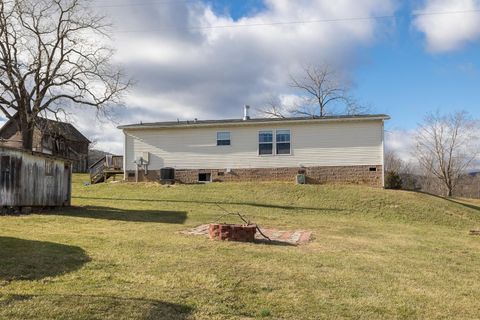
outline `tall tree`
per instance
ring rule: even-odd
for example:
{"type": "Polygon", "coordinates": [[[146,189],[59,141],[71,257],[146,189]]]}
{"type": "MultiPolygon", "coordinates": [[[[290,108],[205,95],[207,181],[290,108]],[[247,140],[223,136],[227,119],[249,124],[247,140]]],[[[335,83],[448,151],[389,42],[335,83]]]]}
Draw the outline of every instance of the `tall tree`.
{"type": "Polygon", "coordinates": [[[9,119],[15,122],[22,135],[23,148],[32,149],[33,131],[37,118],[43,114],[56,114],[64,110],[66,105],[75,105],[92,107],[98,111],[105,111],[107,106],[119,103],[123,92],[131,85],[130,80],[126,79],[121,69],[114,67],[111,63],[113,50],[108,44],[110,28],[105,17],[92,11],[87,0],[0,0],[0,111],[9,119]]]}
{"type": "Polygon", "coordinates": [[[273,117],[285,117],[288,115],[301,115],[311,117],[322,117],[336,113],[347,114],[357,114],[365,112],[365,108],[359,105],[356,100],[351,97],[348,85],[341,78],[338,71],[326,65],[320,66],[304,66],[302,76],[290,76],[291,81],[290,86],[298,91],[299,95],[298,101],[293,105],[282,105],[279,99],[271,98],[265,107],[260,109],[260,113],[273,117]]]}
{"type": "Polygon", "coordinates": [[[446,195],[451,198],[453,191],[457,185],[460,178],[472,164],[479,154],[477,139],[475,135],[475,122],[471,120],[466,112],[458,112],[448,115],[432,114],[428,115],[418,129],[416,135],[416,153],[420,166],[439,180],[443,185],[446,191],[446,195]]]}

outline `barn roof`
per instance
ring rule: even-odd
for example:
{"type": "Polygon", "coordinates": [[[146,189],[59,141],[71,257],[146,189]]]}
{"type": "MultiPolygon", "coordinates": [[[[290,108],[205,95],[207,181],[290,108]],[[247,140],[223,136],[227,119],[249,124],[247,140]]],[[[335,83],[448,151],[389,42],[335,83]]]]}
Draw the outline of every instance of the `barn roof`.
{"type": "MultiPolygon", "coordinates": [[[[45,134],[45,133],[52,134],[57,136],[61,136],[70,141],[81,142],[85,142],[90,143],[91,141],[87,138],[70,123],[53,120],[41,117],[36,118],[36,127],[45,134]]],[[[0,134],[3,129],[12,124],[12,120],[8,120],[2,128],[0,128],[0,134]]],[[[14,118],[18,116],[15,114],[14,118]]]]}
{"type": "Polygon", "coordinates": [[[384,114],[370,114],[366,115],[345,115],[335,116],[313,117],[299,117],[277,118],[255,118],[246,120],[240,119],[203,120],[172,121],[164,122],[141,123],[117,126],[120,129],[134,129],[157,128],[193,127],[206,126],[231,125],[244,125],[278,123],[303,123],[310,122],[314,123],[323,122],[346,121],[388,120],[390,117],[384,114]]]}
{"type": "Polygon", "coordinates": [[[84,136],[81,132],[76,129],[76,127],[69,123],[57,121],[49,119],[43,118],[37,118],[36,123],[37,127],[44,133],[53,134],[65,137],[67,140],[81,142],[86,142],[90,143],[90,140],[84,136]]]}

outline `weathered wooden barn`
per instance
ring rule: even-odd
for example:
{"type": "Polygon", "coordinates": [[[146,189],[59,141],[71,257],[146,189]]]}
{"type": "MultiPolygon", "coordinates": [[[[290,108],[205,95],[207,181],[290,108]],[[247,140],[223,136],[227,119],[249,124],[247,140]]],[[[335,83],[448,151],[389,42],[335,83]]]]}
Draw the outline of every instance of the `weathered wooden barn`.
{"type": "MultiPolygon", "coordinates": [[[[33,150],[39,152],[61,157],[66,158],[71,160],[72,171],[76,173],[84,173],[88,172],[88,154],[90,141],[71,124],[67,123],[39,117],[36,120],[33,136],[33,150]]],[[[21,134],[14,120],[9,120],[0,130],[0,146],[8,146],[18,148],[22,148],[21,134]]]]}
{"type": "Polygon", "coordinates": [[[4,147],[0,146],[0,211],[10,210],[11,208],[18,209],[34,207],[56,207],[69,206],[71,202],[71,161],[69,160],[37,152],[26,151],[9,147],[4,147]]]}

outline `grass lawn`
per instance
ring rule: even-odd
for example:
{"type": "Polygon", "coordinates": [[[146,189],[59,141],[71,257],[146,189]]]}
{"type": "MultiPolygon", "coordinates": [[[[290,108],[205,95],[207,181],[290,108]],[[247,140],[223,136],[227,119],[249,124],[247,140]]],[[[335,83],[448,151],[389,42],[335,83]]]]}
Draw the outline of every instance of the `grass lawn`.
{"type": "Polygon", "coordinates": [[[223,183],[203,185],[179,185],[169,188],[152,184],[105,184],[84,186],[87,176],[74,176],[73,203],[76,208],[55,212],[25,216],[0,216],[0,319],[249,319],[253,318],[286,319],[354,318],[359,319],[412,318],[427,319],[478,319],[480,315],[480,237],[467,234],[470,229],[480,228],[480,203],[470,202],[458,203],[422,194],[351,186],[313,185],[297,186],[285,183],[223,183]],[[215,203],[242,213],[262,226],[296,230],[306,229],[314,232],[314,242],[300,247],[211,241],[202,237],[181,235],[176,232],[214,220],[222,213],[215,203]]]}

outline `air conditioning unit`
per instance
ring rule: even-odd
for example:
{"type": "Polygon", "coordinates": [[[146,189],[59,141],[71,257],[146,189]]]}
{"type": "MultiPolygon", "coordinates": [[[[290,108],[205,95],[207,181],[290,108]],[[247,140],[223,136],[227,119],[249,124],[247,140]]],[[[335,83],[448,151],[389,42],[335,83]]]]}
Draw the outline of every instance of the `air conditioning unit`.
{"type": "Polygon", "coordinates": [[[306,175],[304,173],[300,173],[296,175],[296,183],[299,184],[306,184],[306,175]]]}

